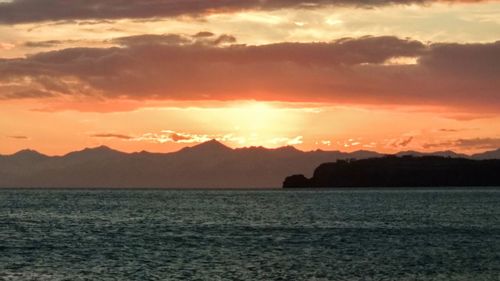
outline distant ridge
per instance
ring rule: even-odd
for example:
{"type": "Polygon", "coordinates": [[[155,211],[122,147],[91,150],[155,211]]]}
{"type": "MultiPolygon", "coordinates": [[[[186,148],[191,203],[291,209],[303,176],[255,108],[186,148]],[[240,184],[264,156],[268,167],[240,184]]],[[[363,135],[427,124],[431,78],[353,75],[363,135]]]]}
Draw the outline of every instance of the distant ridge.
{"type": "Polygon", "coordinates": [[[472,158],[477,159],[500,159],[500,148],[495,150],[476,154],[472,156],[472,158]]]}
{"type": "MultiPolygon", "coordinates": [[[[233,149],[215,140],[184,148],[176,152],[164,153],[153,153],[145,151],[130,153],[121,152],[105,146],[101,146],[68,153],[62,156],[47,156],[32,150],[23,150],[11,155],[0,155],[0,187],[138,187],[179,188],[253,188],[280,187],[284,177],[294,174],[312,175],[315,168],[322,163],[333,162],[339,159],[364,159],[385,156],[376,152],[360,150],[349,153],[337,151],[301,151],[292,146],[270,149],[262,147],[247,147],[233,149]]],[[[500,158],[500,150],[465,156],[472,159],[483,159],[500,158]]],[[[464,155],[451,152],[437,152],[433,154],[451,157],[463,157],[464,155]]],[[[434,155],[427,153],[411,152],[400,152],[398,155],[434,155]]]]}
{"type": "Polygon", "coordinates": [[[462,158],[474,158],[474,156],[470,156],[465,154],[462,154],[458,153],[448,150],[444,151],[441,151],[426,153],[414,151],[405,151],[397,153],[394,155],[401,156],[409,155],[414,156],[439,156],[443,157],[462,158]]]}

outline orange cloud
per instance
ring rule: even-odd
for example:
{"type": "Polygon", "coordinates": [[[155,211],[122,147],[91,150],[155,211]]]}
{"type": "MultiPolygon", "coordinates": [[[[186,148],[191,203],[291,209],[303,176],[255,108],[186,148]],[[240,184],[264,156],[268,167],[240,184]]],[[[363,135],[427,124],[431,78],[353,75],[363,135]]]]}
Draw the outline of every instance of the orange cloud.
{"type": "Polygon", "coordinates": [[[120,134],[108,133],[105,133],[101,134],[95,134],[91,135],[92,137],[101,138],[113,138],[127,140],[132,139],[132,137],[127,135],[120,134]]]}
{"type": "Polygon", "coordinates": [[[20,135],[14,135],[10,136],[7,136],[8,138],[20,140],[25,140],[30,139],[26,136],[20,135]]]}
{"type": "Polygon", "coordinates": [[[0,50],[9,50],[14,48],[15,46],[14,44],[8,43],[4,43],[0,42],[0,50]]]}
{"type": "Polygon", "coordinates": [[[496,149],[500,148],[500,138],[471,138],[467,139],[459,139],[446,141],[442,142],[432,143],[427,143],[422,146],[426,149],[445,148],[454,148],[470,150],[496,149]]]}
{"type": "Polygon", "coordinates": [[[367,8],[388,5],[427,4],[435,2],[462,3],[482,1],[480,0],[367,0],[276,0],[271,1],[253,0],[235,0],[217,1],[195,0],[190,1],[182,0],[151,0],[146,2],[142,0],[130,0],[126,1],[114,0],[101,1],[97,0],[73,1],[62,4],[57,0],[14,0],[6,2],[0,2],[0,23],[23,23],[49,21],[72,20],[99,20],[133,18],[145,18],[174,17],[182,15],[189,15],[194,16],[213,13],[225,13],[246,10],[272,10],[286,8],[308,9],[329,6],[349,6],[367,8]]]}
{"type": "MultiPolygon", "coordinates": [[[[200,134],[180,132],[169,130],[164,130],[159,133],[145,133],[139,136],[127,138],[127,140],[138,142],[144,142],[164,144],[167,143],[177,143],[181,144],[202,143],[211,140],[215,140],[226,143],[230,143],[236,146],[252,145],[255,141],[256,142],[264,146],[273,147],[278,147],[288,145],[299,145],[303,144],[303,136],[289,137],[276,137],[266,136],[258,137],[254,135],[245,136],[232,133],[222,134],[200,134]]],[[[108,137],[115,138],[116,134],[103,134],[102,137],[108,137]]]]}
{"type": "Polygon", "coordinates": [[[164,130],[160,133],[146,133],[138,137],[131,138],[132,141],[144,141],[156,143],[166,143],[170,142],[179,143],[202,143],[210,140],[214,138],[207,135],[201,134],[193,134],[187,133],[177,132],[170,130],[164,130]]]}
{"type": "Polygon", "coordinates": [[[147,35],[115,39],[122,46],[110,48],[74,48],[36,54],[25,58],[0,60],[0,95],[1,99],[48,97],[106,100],[237,100],[248,99],[259,100],[343,103],[350,104],[395,105],[418,105],[465,108],[469,111],[497,112],[500,107],[500,82],[498,78],[500,63],[495,63],[500,56],[500,42],[476,44],[440,43],[427,44],[417,41],[388,36],[376,37],[346,38],[326,43],[282,43],[256,46],[238,45],[217,45],[214,40],[201,43],[196,39],[165,35],[147,35]],[[385,64],[389,60],[400,57],[416,57],[416,64],[385,64]],[[2,90],[2,82],[10,85],[2,90]]]}
{"type": "Polygon", "coordinates": [[[275,145],[299,145],[303,143],[303,136],[298,136],[293,138],[285,137],[280,137],[271,139],[269,142],[275,145]]]}

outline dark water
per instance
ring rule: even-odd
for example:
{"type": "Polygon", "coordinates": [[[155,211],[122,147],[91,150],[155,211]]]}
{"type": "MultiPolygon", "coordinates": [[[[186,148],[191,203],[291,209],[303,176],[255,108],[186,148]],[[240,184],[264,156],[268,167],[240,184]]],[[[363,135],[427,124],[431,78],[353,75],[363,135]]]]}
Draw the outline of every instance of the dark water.
{"type": "Polygon", "coordinates": [[[475,191],[453,190],[406,190],[378,191],[374,190],[342,191],[224,191],[114,190],[0,190],[0,280],[474,280],[500,280],[500,189],[475,191]]]}

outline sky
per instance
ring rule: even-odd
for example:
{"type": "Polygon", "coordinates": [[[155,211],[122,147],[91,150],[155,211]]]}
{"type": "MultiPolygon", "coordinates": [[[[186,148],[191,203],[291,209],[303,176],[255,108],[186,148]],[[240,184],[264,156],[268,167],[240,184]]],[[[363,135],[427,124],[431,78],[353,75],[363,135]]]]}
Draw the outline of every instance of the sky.
{"type": "Polygon", "coordinates": [[[429,151],[453,150],[467,154],[500,148],[500,2],[475,0],[362,0],[148,0],[73,0],[0,0],[0,154],[10,154],[28,147],[49,155],[61,155],[74,150],[103,145],[127,152],[140,151],[167,152],[215,139],[231,147],[263,146],[271,148],[291,145],[303,150],[370,150],[387,153],[410,150],[429,151]]]}

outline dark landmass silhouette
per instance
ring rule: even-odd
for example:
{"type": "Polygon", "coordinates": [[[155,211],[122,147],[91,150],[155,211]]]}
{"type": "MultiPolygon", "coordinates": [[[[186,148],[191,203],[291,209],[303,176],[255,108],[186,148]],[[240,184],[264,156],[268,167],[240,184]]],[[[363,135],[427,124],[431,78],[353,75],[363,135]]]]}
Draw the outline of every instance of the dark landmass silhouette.
{"type": "Polygon", "coordinates": [[[392,155],[378,158],[355,160],[339,160],[335,162],[322,164],[315,170],[312,178],[308,178],[303,175],[293,175],[286,178],[283,183],[284,188],[354,187],[462,187],[485,186],[500,186],[500,159],[480,160],[434,156],[413,156],[409,155],[403,156],[392,155]]]}
{"type": "MultiPolygon", "coordinates": [[[[69,153],[63,156],[47,156],[32,150],[23,150],[11,155],[0,155],[0,187],[31,187],[94,188],[108,187],[113,188],[253,188],[280,187],[284,178],[289,175],[302,173],[310,177],[316,167],[322,163],[333,162],[339,159],[364,159],[384,156],[376,152],[362,150],[349,153],[337,151],[325,151],[319,150],[304,152],[290,146],[273,149],[254,147],[233,149],[213,140],[191,147],[186,147],[176,152],[166,153],[153,153],[147,152],[125,153],[103,146],[69,153]]],[[[493,157],[487,153],[480,156],[486,158],[493,157]]],[[[441,155],[447,152],[437,152],[430,155],[441,155]]],[[[411,154],[415,152],[405,152],[402,154],[411,154]]],[[[496,150],[493,155],[500,155],[496,150]]]]}
{"type": "Polygon", "coordinates": [[[47,156],[32,150],[23,150],[11,155],[0,156],[0,187],[71,187],[94,188],[107,187],[130,188],[253,188],[280,187],[283,178],[290,174],[302,172],[312,174],[314,167],[322,163],[347,158],[365,158],[379,156],[376,152],[360,151],[349,153],[334,151],[316,151],[304,152],[290,146],[273,149],[268,149],[261,147],[252,147],[233,149],[213,140],[191,147],[187,147],[173,153],[153,153],[147,152],[125,153],[103,146],[69,153],[63,156],[47,156]]]}

